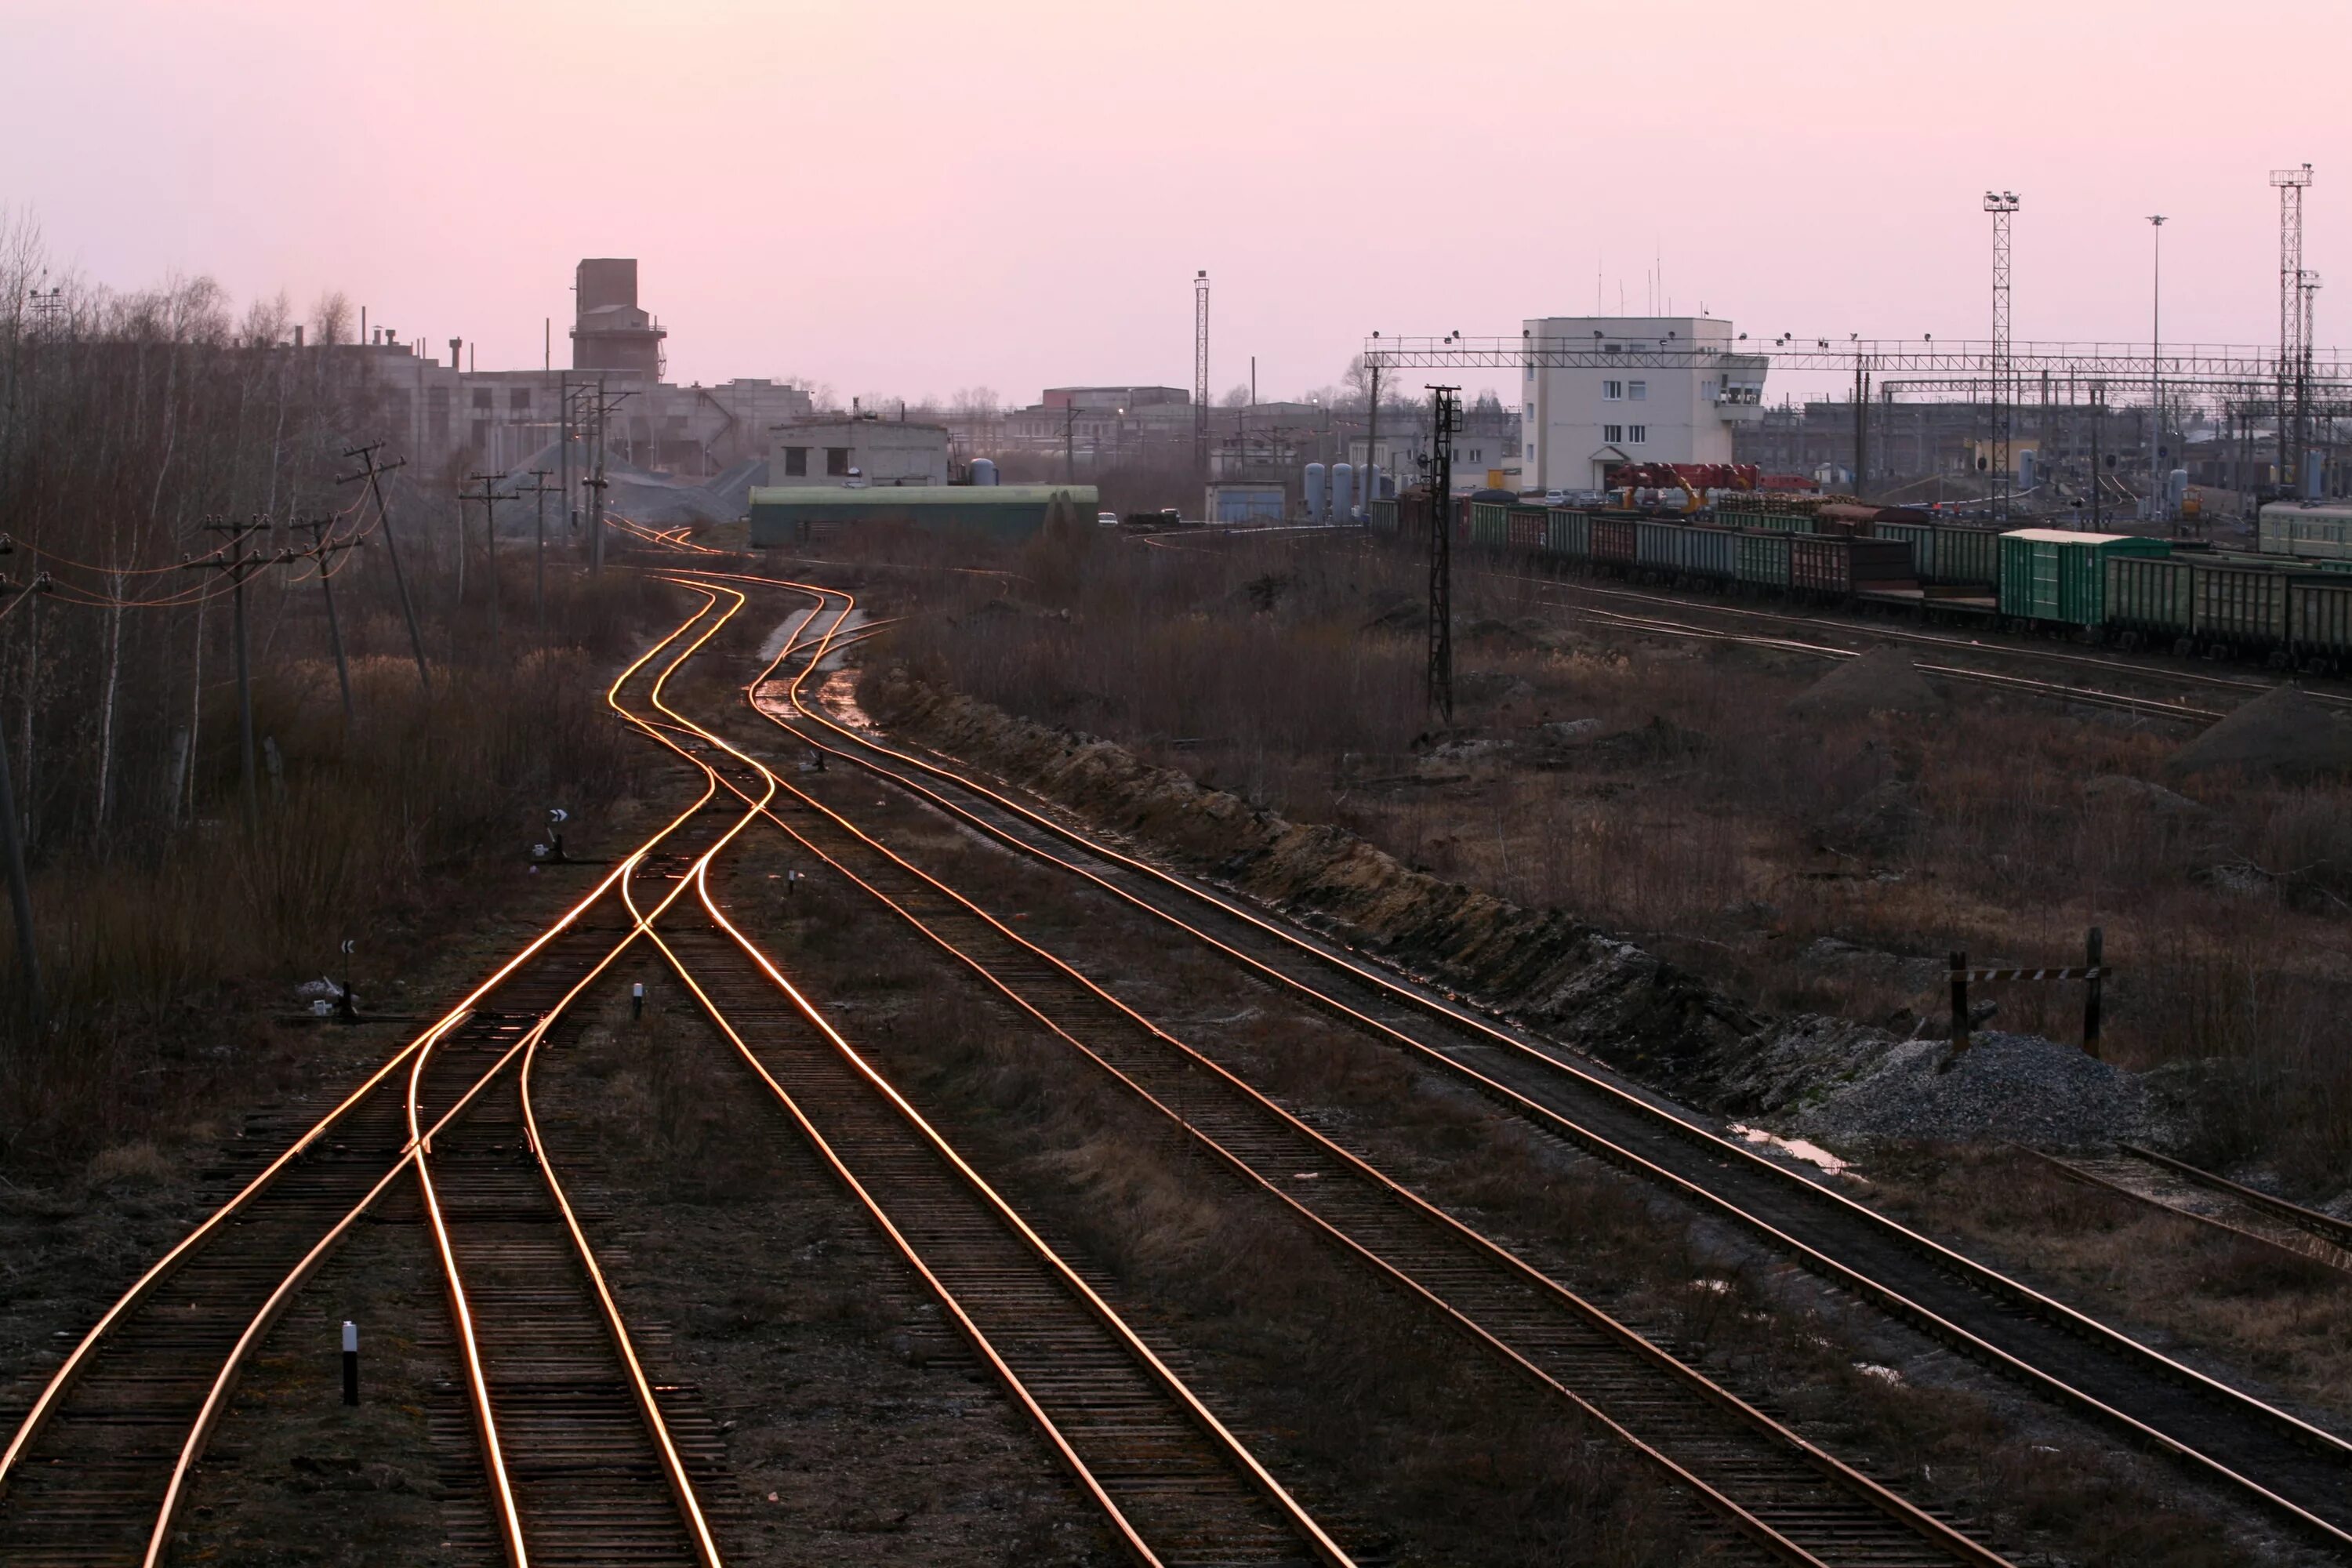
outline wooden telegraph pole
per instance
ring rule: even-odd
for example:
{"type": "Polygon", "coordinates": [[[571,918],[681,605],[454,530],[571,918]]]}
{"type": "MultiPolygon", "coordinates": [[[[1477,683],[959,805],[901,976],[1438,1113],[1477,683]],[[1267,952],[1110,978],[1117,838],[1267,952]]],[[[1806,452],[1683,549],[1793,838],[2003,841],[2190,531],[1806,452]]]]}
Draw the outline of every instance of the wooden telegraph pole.
{"type": "Polygon", "coordinates": [[[258,805],[250,675],[249,638],[245,584],[250,576],[270,562],[268,557],[247,555],[247,539],[266,527],[257,517],[243,523],[209,520],[201,526],[205,531],[226,535],[226,557],[184,563],[188,569],[226,572],[231,581],[233,596],[236,677],[239,702],[241,792],[247,831],[258,831],[258,805]]]}
{"type": "Polygon", "coordinates": [[[468,476],[468,482],[479,482],[483,488],[479,496],[460,499],[478,500],[484,503],[488,566],[488,592],[493,657],[498,654],[499,643],[499,579],[497,565],[495,521],[495,506],[500,500],[517,499],[513,494],[499,494],[495,488],[500,476],[475,474],[468,476]]]}
{"type": "Polygon", "coordinates": [[[537,628],[543,635],[546,627],[544,595],[545,531],[544,500],[552,489],[545,483],[552,470],[532,469],[533,485],[530,491],[536,502],[534,582],[534,611],[537,628]]]}
{"type": "Polygon", "coordinates": [[[419,627],[400,562],[393,525],[381,491],[381,477],[404,466],[405,459],[379,468],[373,455],[381,447],[380,442],[346,451],[344,457],[362,458],[365,466],[362,473],[340,477],[338,484],[365,479],[374,500],[380,525],[383,531],[422,688],[430,696],[429,672],[419,627]]]}
{"type": "MultiPolygon", "coordinates": [[[[19,963],[24,979],[24,1000],[29,1018],[37,1029],[45,1021],[46,1011],[40,976],[38,944],[35,937],[29,889],[5,738],[0,735],[0,852],[5,852],[13,918],[16,931],[19,963]]],[[[46,574],[27,584],[0,613],[2,617],[49,584],[46,574]]],[[[5,536],[0,536],[0,553],[7,550],[5,536]]]]}
{"type": "Polygon", "coordinates": [[[356,720],[345,655],[331,586],[335,555],[358,546],[355,539],[329,542],[325,535],[332,524],[332,518],[320,518],[297,522],[294,526],[306,530],[311,534],[311,548],[303,554],[318,562],[328,628],[338,675],[341,700],[347,725],[356,720]]]}

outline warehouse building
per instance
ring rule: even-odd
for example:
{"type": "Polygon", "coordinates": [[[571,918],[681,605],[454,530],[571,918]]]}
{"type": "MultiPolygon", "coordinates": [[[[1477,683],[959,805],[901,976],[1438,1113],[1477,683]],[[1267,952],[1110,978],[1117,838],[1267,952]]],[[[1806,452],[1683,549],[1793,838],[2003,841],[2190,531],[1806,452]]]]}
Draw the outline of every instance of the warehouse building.
{"type": "Polygon", "coordinates": [[[1524,370],[1518,489],[1587,490],[1603,488],[1608,468],[1622,463],[1729,464],[1734,460],[1734,429],[1760,417],[1766,357],[1739,352],[1733,323],[1703,317],[1530,318],[1523,323],[1529,338],[1564,345],[1591,345],[1601,363],[1564,368],[1538,367],[1531,359],[1524,370]]]}

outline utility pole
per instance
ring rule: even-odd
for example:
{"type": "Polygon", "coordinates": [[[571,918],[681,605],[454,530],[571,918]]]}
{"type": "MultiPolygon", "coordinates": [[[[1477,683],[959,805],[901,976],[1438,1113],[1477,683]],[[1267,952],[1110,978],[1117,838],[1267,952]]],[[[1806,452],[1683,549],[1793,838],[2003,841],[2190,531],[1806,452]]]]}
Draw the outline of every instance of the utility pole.
{"type": "Polygon", "coordinates": [[[404,466],[405,459],[380,468],[373,458],[381,443],[345,451],[344,458],[361,458],[364,464],[363,473],[338,478],[338,484],[365,478],[374,500],[420,679],[421,688],[430,696],[429,672],[417,621],[399,558],[394,533],[381,489],[381,476],[404,466]]]}
{"type": "Polygon", "coordinates": [[[2101,437],[2105,418],[2103,383],[2094,382],[2091,385],[2092,399],[2090,455],[2092,492],[2093,496],[2091,523],[2093,531],[2102,531],[2104,493],[2101,468],[2101,437]]]}
{"type": "Polygon", "coordinates": [[[609,412],[604,394],[605,379],[600,375],[596,384],[596,419],[593,437],[594,444],[593,477],[584,481],[593,493],[593,503],[590,508],[592,574],[601,577],[604,551],[604,490],[608,487],[605,476],[605,440],[609,412]]]}
{"type": "Polygon", "coordinates": [[[1991,398],[1990,416],[1992,454],[1993,509],[1996,518],[2005,521],[2011,516],[2013,467],[2011,447],[2011,291],[2012,221],[2020,204],[2015,192],[1986,192],[1982,208],[1993,216],[1994,233],[1992,291],[1991,398]]]}
{"type": "Polygon", "coordinates": [[[531,491],[536,502],[534,581],[534,611],[537,628],[543,634],[545,630],[544,578],[545,546],[544,500],[551,489],[545,482],[551,470],[529,469],[534,480],[531,491]]]}
{"type": "Polygon", "coordinates": [[[2150,389],[2151,407],[2149,521],[2157,521],[2168,510],[2166,506],[2166,483],[2160,453],[2163,425],[2160,384],[2160,247],[2161,226],[2167,220],[2166,215],[2149,215],[2153,239],[2150,389]]]}
{"type": "Polygon", "coordinates": [[[1363,510],[1368,525],[1371,516],[1371,503],[1377,497],[1377,439],[1380,400],[1380,362],[1376,352],[1367,355],[1370,394],[1368,402],[1367,448],[1365,458],[1365,471],[1360,478],[1364,504],[1363,510]]]}
{"type": "Polygon", "coordinates": [[[328,628],[338,675],[340,692],[347,725],[354,721],[355,713],[343,647],[331,587],[333,555],[357,547],[357,539],[328,543],[325,533],[332,526],[332,518],[318,518],[292,525],[310,531],[312,543],[306,554],[318,562],[328,628]]]}
{"type": "Polygon", "coordinates": [[[227,572],[232,584],[240,734],[240,779],[247,832],[258,831],[258,805],[251,693],[249,640],[245,586],[249,575],[268,563],[266,557],[247,557],[245,549],[247,539],[265,527],[257,517],[246,524],[209,520],[201,526],[205,531],[227,535],[227,560],[209,559],[185,563],[191,569],[227,572]]]}
{"type": "Polygon", "coordinates": [[[467,498],[461,495],[461,560],[462,556],[462,503],[465,499],[480,500],[485,506],[486,533],[488,564],[488,594],[493,657],[498,654],[500,640],[499,583],[496,556],[495,506],[499,500],[519,499],[513,494],[499,494],[494,487],[500,475],[473,474],[468,476],[468,482],[480,482],[483,491],[478,497],[467,498]]]}
{"type": "Polygon", "coordinates": [[[1066,405],[1066,484],[1075,486],[1074,426],[1076,405],[1074,398],[1066,405]]]}
{"type": "Polygon", "coordinates": [[[1432,491],[1429,569],[1428,700],[1450,725],[1453,713],[1450,584],[1452,447],[1460,426],[1459,387],[1432,385],[1434,447],[1430,468],[1432,491]]]}
{"type": "MultiPolygon", "coordinates": [[[[40,979],[39,952],[34,929],[28,880],[5,738],[0,734],[0,851],[5,851],[14,923],[16,931],[19,963],[25,980],[25,1002],[29,1017],[37,1030],[46,1020],[46,1007],[40,979]]],[[[0,614],[1,618],[36,593],[47,591],[49,580],[45,573],[34,578],[0,614]]],[[[0,541],[0,552],[7,549],[5,541],[0,541]]]]}

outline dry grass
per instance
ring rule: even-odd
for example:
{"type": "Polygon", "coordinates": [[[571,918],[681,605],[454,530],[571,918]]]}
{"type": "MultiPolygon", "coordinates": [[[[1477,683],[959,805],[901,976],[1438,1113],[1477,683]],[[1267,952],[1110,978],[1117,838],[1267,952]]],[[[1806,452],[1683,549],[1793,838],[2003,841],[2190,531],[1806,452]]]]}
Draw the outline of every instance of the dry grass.
{"type": "MultiPolygon", "coordinates": [[[[360,944],[352,964],[363,1006],[396,1006],[388,986],[445,932],[451,910],[513,889],[551,805],[563,804],[593,837],[601,809],[629,795],[652,760],[611,719],[601,700],[607,650],[641,636],[676,600],[673,591],[616,582],[567,594],[566,617],[582,622],[582,641],[527,652],[503,665],[438,665],[433,700],[421,696],[411,667],[390,657],[359,662],[352,671],[362,722],[346,730],[336,703],[332,667],[321,661],[278,667],[256,681],[257,731],[278,742],[283,783],[263,774],[260,831],[248,835],[239,820],[233,751],[210,762],[227,774],[204,790],[224,814],[178,826],[161,820],[136,843],[50,860],[33,881],[50,1018],[38,1034],[11,1007],[0,1040],[0,1163],[79,1159],[102,1146],[156,1135],[187,1121],[187,1097],[235,1080],[273,1045],[265,1019],[295,1005],[286,987],[301,977],[344,973],[338,943],[348,935],[360,944]]],[[[235,734],[233,707],[207,718],[214,734],[235,734]]]]}
{"type": "MultiPolygon", "coordinates": [[[[2208,1108],[2206,1157],[2273,1159],[2302,1189],[2329,1195],[2352,1179],[2352,1060],[2335,1046],[2352,993],[2352,800],[2340,788],[2226,778],[2182,785],[2201,809],[2175,816],[2084,787],[2104,774],[2153,780],[2178,736],[1961,691],[1939,719],[1791,717],[1788,703],[1826,668],[1801,656],[1624,637],[1543,605],[1536,584],[1466,574],[1458,584],[1460,728],[1433,734],[1422,706],[1417,567],[1409,559],[1333,546],[1235,542],[1223,549],[1159,548],[1124,540],[1098,542],[1066,590],[940,573],[893,577],[894,607],[936,610],[894,635],[913,671],[1029,718],[1099,733],[1288,817],[1347,826],[1413,867],[1636,937],[1766,1008],[1829,1010],[1906,1026],[1937,998],[1893,963],[1830,967],[1803,955],[1822,936],[1935,965],[1951,950],[2021,963],[2070,960],[2095,924],[2125,976],[2108,988],[2108,1055],[2134,1068],[2189,1063],[2208,1108]],[[1443,739],[1508,742],[1465,755],[1431,754],[1443,739]],[[1576,719],[1597,726],[1576,740],[1541,727],[1576,719]]],[[[2070,1037],[2081,1003],[2071,987],[2003,992],[2001,1024],[2070,1037]]]]}

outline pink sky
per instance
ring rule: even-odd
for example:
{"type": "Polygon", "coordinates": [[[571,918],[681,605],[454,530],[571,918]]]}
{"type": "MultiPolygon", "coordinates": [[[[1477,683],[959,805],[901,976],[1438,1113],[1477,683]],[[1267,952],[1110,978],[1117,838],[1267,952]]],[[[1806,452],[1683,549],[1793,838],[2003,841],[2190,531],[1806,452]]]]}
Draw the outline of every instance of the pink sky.
{"type": "Polygon", "coordinates": [[[2344,0],[2041,0],[1917,6],[1878,0],[1644,0],[1462,5],[1433,43],[1421,7],[1392,3],[729,0],[294,4],[291,0],[0,0],[7,87],[0,95],[0,205],[30,211],[59,259],[112,286],[208,271],[238,297],[339,288],[408,336],[477,340],[483,368],[539,363],[542,317],[556,316],[558,364],[575,258],[634,254],[680,379],[802,375],[852,392],[917,395],[984,384],[1025,403],[1045,384],[1191,381],[1191,276],[1205,266],[1215,282],[1214,387],[1244,381],[1253,352],[1265,395],[1335,382],[1367,331],[1515,333],[1524,315],[1590,311],[1597,267],[1639,313],[1655,253],[1677,310],[1708,310],[1759,334],[1981,337],[1987,331],[1988,185],[2019,191],[2015,330],[2021,337],[2141,339],[2148,333],[2148,212],[2165,212],[2165,339],[2264,342],[2275,338],[2275,166],[2313,162],[2305,262],[2325,275],[2317,337],[2332,344],[2352,275],[2352,153],[2332,77],[2352,40],[2344,0]]]}

